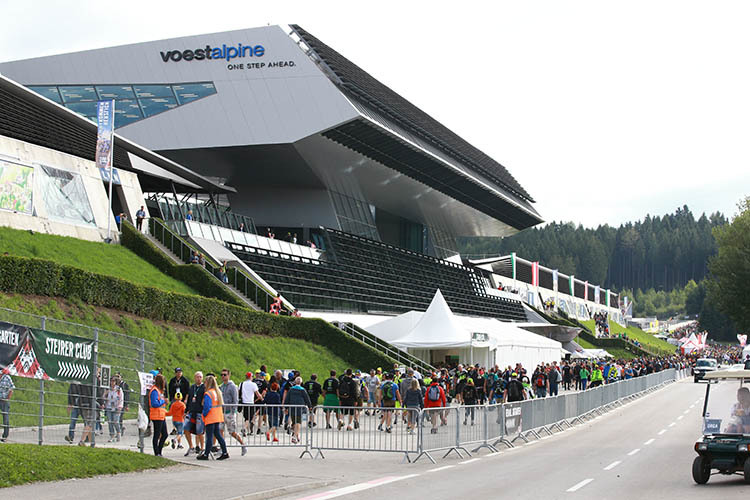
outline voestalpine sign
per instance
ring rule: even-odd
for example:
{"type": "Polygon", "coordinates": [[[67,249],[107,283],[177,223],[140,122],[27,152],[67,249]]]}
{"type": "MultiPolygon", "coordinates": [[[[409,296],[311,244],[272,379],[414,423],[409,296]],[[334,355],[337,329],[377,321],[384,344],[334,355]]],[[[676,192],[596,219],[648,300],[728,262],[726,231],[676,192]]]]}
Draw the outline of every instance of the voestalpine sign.
{"type": "Polygon", "coordinates": [[[93,358],[94,344],[93,340],[0,322],[0,372],[20,377],[48,380],[71,381],[90,381],[93,373],[93,358]]]}
{"type": "Polygon", "coordinates": [[[184,61],[223,60],[229,61],[236,58],[255,57],[263,57],[265,53],[265,48],[261,45],[244,45],[241,43],[235,46],[223,44],[221,47],[213,47],[207,44],[204,48],[161,51],[160,53],[162,61],[166,63],[171,61],[176,62],[184,61]]]}
{"type": "Polygon", "coordinates": [[[247,45],[240,43],[235,45],[224,44],[215,47],[210,45],[201,48],[191,49],[180,49],[160,51],[160,58],[164,63],[188,61],[221,61],[226,63],[226,70],[252,70],[278,68],[293,68],[297,64],[291,60],[268,60],[265,47],[261,45],[247,45]]]}

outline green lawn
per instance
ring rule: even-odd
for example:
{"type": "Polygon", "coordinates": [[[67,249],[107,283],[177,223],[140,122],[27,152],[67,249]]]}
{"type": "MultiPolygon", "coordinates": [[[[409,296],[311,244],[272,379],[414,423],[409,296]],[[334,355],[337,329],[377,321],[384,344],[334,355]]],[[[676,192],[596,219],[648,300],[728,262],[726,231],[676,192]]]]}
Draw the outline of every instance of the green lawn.
{"type": "MultiPolygon", "coordinates": [[[[672,355],[675,351],[675,346],[663,340],[659,339],[648,333],[647,333],[636,327],[624,327],[613,321],[610,324],[610,332],[614,335],[625,333],[631,339],[637,340],[648,350],[656,354],[667,355],[672,355]]],[[[593,332],[595,332],[595,320],[588,320],[580,322],[593,332]]]]}
{"type": "Polygon", "coordinates": [[[10,255],[46,259],[72,266],[92,272],[121,278],[140,285],[150,286],[174,292],[197,295],[196,291],[181,282],[165,274],[129,250],[119,245],[111,245],[87,241],[74,238],[17,230],[0,226],[0,253],[8,252],[10,255]]]}
{"type": "Polygon", "coordinates": [[[82,478],[105,474],[115,474],[162,468],[176,464],[166,459],[150,455],[121,450],[84,447],[44,446],[21,444],[2,444],[0,448],[0,488],[42,481],[55,481],[74,478],[82,478]]]}
{"type": "MultiPolygon", "coordinates": [[[[169,380],[173,375],[175,367],[181,367],[190,380],[196,370],[218,373],[224,368],[230,368],[235,383],[243,382],[245,371],[254,371],[264,364],[270,369],[298,369],[306,381],[311,373],[317,373],[321,381],[328,377],[329,370],[334,369],[340,373],[349,366],[345,360],[334,355],[324,347],[302,340],[278,337],[269,337],[213,328],[195,329],[172,323],[159,323],[120,312],[59,299],[0,294],[0,308],[12,309],[123,333],[155,342],[155,363],[144,367],[146,371],[160,367],[169,380]]],[[[14,394],[11,403],[13,413],[20,414],[11,422],[11,426],[33,426],[37,423],[39,381],[15,377],[14,382],[18,389],[14,394]]],[[[68,384],[57,382],[46,382],[45,424],[62,424],[67,422],[66,399],[68,384]]],[[[99,354],[100,359],[111,363],[113,367],[127,365],[138,368],[136,360],[128,361],[122,358],[109,360],[102,347],[99,354]]],[[[137,390],[139,386],[134,370],[121,371],[132,389],[137,390]]],[[[18,318],[6,311],[0,309],[0,321],[19,322],[18,318]]],[[[374,367],[352,367],[364,370],[374,367]]],[[[126,418],[134,418],[132,411],[126,418]]],[[[76,334],[75,330],[62,332],[76,334]]],[[[65,325],[55,323],[57,328],[65,325]]]]}
{"type": "Polygon", "coordinates": [[[577,337],[573,340],[577,343],[583,348],[586,349],[597,349],[597,347],[585,340],[580,337],[577,337]]]}

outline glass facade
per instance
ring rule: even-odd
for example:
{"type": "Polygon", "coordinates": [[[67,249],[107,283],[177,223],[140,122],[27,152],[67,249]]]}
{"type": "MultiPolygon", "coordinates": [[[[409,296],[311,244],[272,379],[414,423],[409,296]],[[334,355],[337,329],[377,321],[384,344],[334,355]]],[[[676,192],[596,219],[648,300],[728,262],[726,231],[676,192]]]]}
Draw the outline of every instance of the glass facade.
{"type": "Polygon", "coordinates": [[[106,99],[115,99],[115,127],[120,128],[135,122],[216,93],[215,85],[211,82],[191,82],[175,84],[95,85],[60,85],[28,86],[31,90],[70,109],[92,121],[96,121],[96,101],[106,99]]]}

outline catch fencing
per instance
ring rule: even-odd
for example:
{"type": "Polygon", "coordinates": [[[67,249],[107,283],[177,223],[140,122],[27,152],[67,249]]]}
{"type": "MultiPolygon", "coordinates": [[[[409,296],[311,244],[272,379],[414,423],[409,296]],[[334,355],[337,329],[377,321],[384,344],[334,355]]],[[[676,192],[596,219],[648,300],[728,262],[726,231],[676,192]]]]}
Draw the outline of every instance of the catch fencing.
{"type": "Polygon", "coordinates": [[[14,387],[10,398],[3,401],[3,437],[12,442],[47,444],[82,444],[92,446],[106,442],[119,443],[131,442],[133,447],[143,448],[143,434],[136,425],[138,412],[141,402],[141,387],[139,373],[154,367],[154,344],[143,339],[112,331],[8,309],[0,308],[0,320],[3,331],[15,332],[22,345],[4,345],[0,351],[0,360],[4,371],[10,374],[14,387]],[[112,379],[122,389],[122,408],[107,404],[108,392],[114,389],[112,379]]]}

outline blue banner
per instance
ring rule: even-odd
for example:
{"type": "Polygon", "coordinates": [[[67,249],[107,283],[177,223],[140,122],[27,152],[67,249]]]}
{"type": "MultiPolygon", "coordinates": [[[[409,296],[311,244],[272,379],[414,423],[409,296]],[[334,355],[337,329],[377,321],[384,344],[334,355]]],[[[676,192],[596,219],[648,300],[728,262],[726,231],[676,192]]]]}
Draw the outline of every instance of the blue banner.
{"type": "Polygon", "coordinates": [[[111,166],[113,141],[114,123],[114,100],[108,100],[104,101],[98,101],[97,106],[97,122],[98,128],[96,154],[95,159],[96,163],[99,168],[107,168],[111,166]]]}

